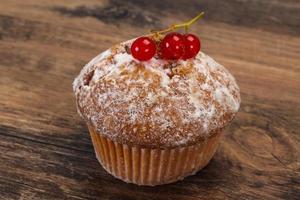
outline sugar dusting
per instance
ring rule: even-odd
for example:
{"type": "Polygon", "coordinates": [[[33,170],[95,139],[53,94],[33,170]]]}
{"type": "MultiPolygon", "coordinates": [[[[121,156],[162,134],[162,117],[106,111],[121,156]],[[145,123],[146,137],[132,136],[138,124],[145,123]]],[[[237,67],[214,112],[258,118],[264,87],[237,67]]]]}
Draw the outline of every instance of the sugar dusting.
{"type": "Polygon", "coordinates": [[[113,140],[122,143],[161,147],[187,145],[209,136],[215,131],[224,127],[230,122],[239,108],[240,102],[239,89],[233,77],[226,69],[204,53],[200,52],[195,59],[173,63],[154,58],[146,62],[139,62],[125,51],[125,45],[129,45],[133,41],[128,41],[106,51],[96,57],[84,67],[73,83],[73,88],[77,98],[78,110],[85,119],[94,126],[97,131],[113,140]],[[85,78],[93,71],[92,79],[86,85],[85,78]],[[172,72],[172,76],[168,75],[172,72]]]}

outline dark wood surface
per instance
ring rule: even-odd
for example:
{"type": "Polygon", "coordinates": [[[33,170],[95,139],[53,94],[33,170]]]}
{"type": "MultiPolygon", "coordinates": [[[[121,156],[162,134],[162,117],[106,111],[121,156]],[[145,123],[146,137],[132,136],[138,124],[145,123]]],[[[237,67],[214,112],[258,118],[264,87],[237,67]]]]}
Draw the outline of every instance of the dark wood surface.
{"type": "Polygon", "coordinates": [[[208,0],[200,1],[173,0],[129,1],[115,0],[105,1],[67,0],[63,1],[41,0],[0,0],[0,199],[83,199],[126,200],[153,199],[160,200],[233,199],[300,199],[300,48],[300,0],[267,0],[261,1],[241,0],[208,0]],[[86,126],[77,114],[71,84],[83,65],[100,52],[119,42],[147,33],[151,29],[158,29],[172,23],[186,20],[201,10],[207,11],[206,18],[193,27],[193,31],[201,37],[203,44],[203,50],[228,68],[235,76],[240,86],[242,95],[242,103],[240,111],[230,127],[226,130],[217,153],[209,165],[197,174],[177,183],[155,187],[140,187],[120,181],[107,174],[97,162],[86,126]]]}

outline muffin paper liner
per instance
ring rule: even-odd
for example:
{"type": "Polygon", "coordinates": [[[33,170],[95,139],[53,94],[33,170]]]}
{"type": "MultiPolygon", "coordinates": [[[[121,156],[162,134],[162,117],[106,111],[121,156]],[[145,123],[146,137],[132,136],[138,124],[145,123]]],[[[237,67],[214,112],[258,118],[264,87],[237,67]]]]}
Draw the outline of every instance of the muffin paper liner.
{"type": "Polygon", "coordinates": [[[201,169],[206,166],[213,156],[217,148],[220,138],[221,132],[217,133],[203,141],[201,141],[197,144],[184,147],[180,147],[165,149],[145,148],[118,143],[104,137],[89,126],[89,129],[96,155],[104,169],[117,178],[129,183],[132,183],[140,185],[152,185],[150,186],[165,184],[181,180],[185,177],[194,174],[201,169]]]}

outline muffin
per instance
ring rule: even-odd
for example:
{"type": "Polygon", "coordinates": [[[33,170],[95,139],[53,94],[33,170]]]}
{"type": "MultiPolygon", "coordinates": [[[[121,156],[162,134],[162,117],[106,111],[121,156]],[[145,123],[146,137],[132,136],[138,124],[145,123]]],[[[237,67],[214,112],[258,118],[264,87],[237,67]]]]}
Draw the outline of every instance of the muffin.
{"type": "Polygon", "coordinates": [[[115,46],[97,56],[84,67],[73,83],[73,89],[75,93],[78,111],[87,124],[91,137],[97,158],[105,170],[114,176],[126,182],[142,185],[159,185],[174,182],[195,173],[207,165],[216,151],[220,138],[221,133],[234,117],[239,108],[240,102],[239,89],[234,78],[224,67],[202,52],[199,52],[193,59],[171,61],[162,59],[156,56],[145,62],[141,62],[133,58],[130,49],[133,39],[115,46]]]}

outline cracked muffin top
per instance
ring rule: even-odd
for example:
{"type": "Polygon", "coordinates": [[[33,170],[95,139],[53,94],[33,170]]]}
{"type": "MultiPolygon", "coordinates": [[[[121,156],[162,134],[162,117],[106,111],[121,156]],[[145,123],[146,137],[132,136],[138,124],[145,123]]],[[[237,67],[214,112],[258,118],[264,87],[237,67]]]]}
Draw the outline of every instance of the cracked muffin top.
{"type": "Polygon", "coordinates": [[[104,136],[116,142],[124,144],[157,148],[185,146],[194,144],[211,136],[225,127],[232,120],[239,108],[240,102],[240,96],[239,89],[234,78],[224,67],[200,51],[195,58],[185,60],[169,61],[154,57],[148,61],[141,62],[133,58],[129,51],[133,39],[115,46],[97,56],[84,67],[73,83],[73,89],[75,93],[78,111],[91,127],[104,136]]]}

